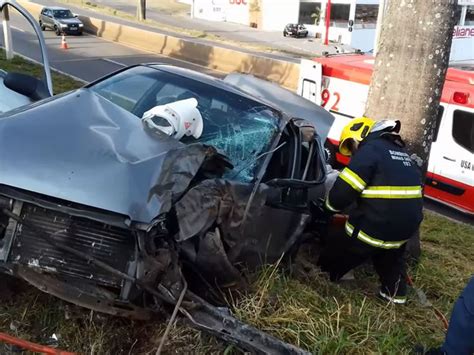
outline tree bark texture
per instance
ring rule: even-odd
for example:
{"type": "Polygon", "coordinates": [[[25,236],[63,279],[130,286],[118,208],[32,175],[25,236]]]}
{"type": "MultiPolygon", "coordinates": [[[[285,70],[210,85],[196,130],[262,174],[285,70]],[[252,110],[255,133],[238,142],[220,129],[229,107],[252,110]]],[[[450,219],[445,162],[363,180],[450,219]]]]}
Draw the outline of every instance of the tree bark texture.
{"type": "Polygon", "coordinates": [[[365,116],[375,119],[399,119],[402,123],[402,135],[412,158],[420,166],[424,176],[427,169],[429,153],[436,123],[436,118],[450,56],[450,51],[457,10],[457,0],[390,0],[388,4],[382,27],[367,104],[365,116]]]}
{"type": "Polygon", "coordinates": [[[146,0],[137,0],[137,19],[140,21],[142,21],[146,19],[146,0]]]}

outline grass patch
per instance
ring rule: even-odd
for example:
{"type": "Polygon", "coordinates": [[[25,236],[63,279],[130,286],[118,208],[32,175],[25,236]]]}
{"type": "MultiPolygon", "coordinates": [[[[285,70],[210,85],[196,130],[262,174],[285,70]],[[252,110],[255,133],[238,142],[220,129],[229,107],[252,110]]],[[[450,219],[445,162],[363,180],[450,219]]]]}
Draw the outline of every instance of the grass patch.
{"type": "MultiPolygon", "coordinates": [[[[336,284],[328,282],[327,277],[319,272],[312,263],[311,249],[306,249],[299,257],[290,277],[269,267],[255,277],[253,292],[242,297],[234,303],[235,313],[242,319],[277,336],[314,353],[340,353],[363,354],[372,352],[381,353],[410,353],[416,343],[428,346],[439,346],[444,338],[443,324],[436,317],[432,308],[423,306],[414,293],[410,293],[410,303],[405,306],[395,306],[387,304],[375,298],[378,287],[378,283],[373,271],[365,266],[357,269],[355,274],[358,281],[336,284]]],[[[471,226],[460,224],[427,212],[422,227],[423,255],[419,264],[410,271],[416,287],[422,289],[434,306],[449,318],[450,313],[454,302],[474,271],[474,230],[471,226]]]]}
{"type": "MultiPolygon", "coordinates": [[[[44,75],[42,66],[40,66],[24,59],[22,57],[16,56],[11,60],[5,60],[5,53],[3,49],[0,49],[0,68],[8,72],[17,72],[31,75],[37,78],[42,79],[44,75]]],[[[84,84],[73,79],[68,76],[60,74],[56,72],[52,71],[52,77],[53,83],[54,93],[57,94],[79,88],[83,86],[84,84]]]]}
{"type": "MultiPolygon", "coordinates": [[[[374,297],[379,283],[370,268],[364,267],[356,270],[357,281],[338,284],[331,283],[314,267],[311,249],[306,247],[299,256],[291,274],[285,273],[273,267],[268,267],[252,276],[252,287],[248,293],[236,296],[231,305],[237,317],[291,343],[317,354],[332,353],[346,354],[386,353],[409,354],[415,344],[438,346],[444,338],[442,322],[437,319],[432,309],[421,305],[414,294],[410,294],[410,303],[405,306],[394,306],[383,303],[374,297]]],[[[0,304],[0,330],[46,344],[53,333],[59,336],[59,346],[70,351],[94,354],[154,354],[166,325],[166,319],[159,319],[153,322],[136,322],[96,313],[65,303],[12,279],[8,280],[14,287],[4,287],[9,293],[4,292],[0,304]]],[[[411,271],[416,286],[423,289],[432,303],[448,317],[455,301],[474,269],[474,228],[428,213],[422,227],[423,255],[420,264],[411,271]]],[[[224,353],[228,347],[213,338],[192,329],[178,322],[173,328],[165,347],[165,353],[224,353]]],[[[8,284],[3,280],[2,285],[8,284]]]]}
{"type": "Polygon", "coordinates": [[[179,2],[175,0],[147,0],[147,8],[157,10],[163,13],[174,15],[187,15],[190,11],[191,6],[179,2]]]}

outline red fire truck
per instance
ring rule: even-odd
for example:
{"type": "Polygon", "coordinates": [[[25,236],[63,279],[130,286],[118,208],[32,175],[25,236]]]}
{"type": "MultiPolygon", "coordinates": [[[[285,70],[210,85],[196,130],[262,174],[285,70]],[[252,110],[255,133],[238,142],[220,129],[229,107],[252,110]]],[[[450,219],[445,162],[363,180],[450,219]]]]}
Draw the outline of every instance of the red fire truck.
{"type": "MultiPolygon", "coordinates": [[[[447,74],[437,118],[437,126],[430,154],[425,193],[427,197],[474,216],[474,72],[468,68],[449,68],[447,74]]],[[[304,97],[323,106],[337,117],[330,131],[327,144],[335,153],[342,128],[351,119],[364,114],[373,67],[374,57],[366,55],[343,55],[302,61],[298,93],[304,97]]],[[[344,163],[342,156],[336,154],[338,162],[344,163]]]]}

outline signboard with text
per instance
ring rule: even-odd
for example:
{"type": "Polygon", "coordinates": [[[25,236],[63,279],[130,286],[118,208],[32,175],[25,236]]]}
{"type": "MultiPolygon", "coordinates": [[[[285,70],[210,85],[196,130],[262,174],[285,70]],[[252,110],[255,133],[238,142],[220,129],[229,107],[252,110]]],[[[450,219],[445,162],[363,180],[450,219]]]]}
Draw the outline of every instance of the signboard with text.
{"type": "Polygon", "coordinates": [[[453,39],[470,38],[474,38],[474,26],[455,26],[453,33],[453,39]]]}

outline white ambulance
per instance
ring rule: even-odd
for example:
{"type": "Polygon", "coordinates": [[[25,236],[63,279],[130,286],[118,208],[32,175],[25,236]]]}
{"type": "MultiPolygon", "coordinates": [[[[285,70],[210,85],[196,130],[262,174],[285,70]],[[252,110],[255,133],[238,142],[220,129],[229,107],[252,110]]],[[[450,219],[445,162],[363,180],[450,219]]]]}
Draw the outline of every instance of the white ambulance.
{"type": "MultiPolygon", "coordinates": [[[[437,129],[431,149],[425,191],[425,196],[474,216],[474,71],[450,68],[447,73],[439,111],[437,129]]],[[[324,107],[337,117],[330,131],[327,143],[329,150],[336,151],[342,127],[352,118],[363,116],[374,63],[373,57],[365,55],[346,55],[308,60],[302,60],[298,93],[304,97],[324,107]]],[[[335,153],[338,163],[348,163],[342,155],[335,153]]]]}

